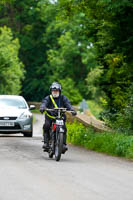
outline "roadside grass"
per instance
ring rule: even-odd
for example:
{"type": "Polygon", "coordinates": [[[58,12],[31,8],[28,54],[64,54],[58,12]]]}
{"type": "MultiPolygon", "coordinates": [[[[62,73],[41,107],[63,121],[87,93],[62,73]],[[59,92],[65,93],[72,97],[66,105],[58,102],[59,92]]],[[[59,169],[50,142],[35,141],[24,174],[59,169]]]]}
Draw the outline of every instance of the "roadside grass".
{"type": "Polygon", "coordinates": [[[87,100],[86,102],[88,105],[90,111],[98,120],[99,118],[100,111],[101,113],[103,110],[102,106],[95,101],[93,100],[87,100]]]}
{"type": "MultiPolygon", "coordinates": [[[[39,109],[35,109],[30,111],[34,114],[34,112],[35,113],[39,113],[40,115],[40,113],[39,109]]],[[[34,124],[36,120],[35,115],[33,115],[33,122],[34,124]]]]}
{"type": "Polygon", "coordinates": [[[122,134],[118,133],[106,132],[101,133],[95,132],[94,131],[92,128],[85,128],[83,124],[76,122],[75,122],[71,124],[69,123],[67,123],[67,142],[76,145],[81,146],[94,151],[104,153],[115,156],[124,157],[129,159],[133,159],[133,136],[129,136],[122,134]]]}
{"type": "Polygon", "coordinates": [[[39,113],[40,115],[40,110],[39,109],[35,109],[30,111],[33,113],[39,113]]]}
{"type": "Polygon", "coordinates": [[[33,116],[33,123],[37,122],[36,121],[36,119],[34,115],[33,116]]]}

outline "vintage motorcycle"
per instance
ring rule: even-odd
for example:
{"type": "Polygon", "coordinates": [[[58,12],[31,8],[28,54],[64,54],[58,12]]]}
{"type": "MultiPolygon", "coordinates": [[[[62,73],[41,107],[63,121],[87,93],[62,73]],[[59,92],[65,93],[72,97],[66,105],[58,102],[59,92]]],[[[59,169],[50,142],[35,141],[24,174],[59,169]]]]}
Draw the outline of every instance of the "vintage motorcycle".
{"type": "Polygon", "coordinates": [[[49,146],[48,155],[49,153],[49,158],[53,158],[54,154],[55,156],[55,160],[58,161],[61,159],[61,154],[64,154],[66,150],[66,149],[63,148],[63,143],[64,139],[65,129],[63,115],[66,112],[71,112],[71,113],[74,111],[69,111],[65,108],[55,108],[53,109],[46,109],[46,111],[51,111],[56,113],[56,117],[54,121],[53,120],[52,125],[50,131],[49,146]]]}

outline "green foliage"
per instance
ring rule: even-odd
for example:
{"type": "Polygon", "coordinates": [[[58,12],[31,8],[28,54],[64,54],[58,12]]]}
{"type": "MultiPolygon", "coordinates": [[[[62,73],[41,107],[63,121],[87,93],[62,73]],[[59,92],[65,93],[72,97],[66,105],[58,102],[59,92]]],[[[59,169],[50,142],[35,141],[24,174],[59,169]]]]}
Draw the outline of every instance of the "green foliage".
{"type": "Polygon", "coordinates": [[[48,52],[48,56],[50,64],[54,72],[54,77],[57,79],[62,79],[67,77],[68,76],[72,78],[75,83],[76,86],[79,90],[83,97],[84,96],[86,95],[86,90],[85,79],[89,70],[90,67],[94,67],[92,66],[95,65],[94,59],[95,60],[94,52],[93,52],[92,48],[87,49],[87,44],[86,44],[79,42],[75,36],[76,33],[67,32],[58,39],[58,44],[59,48],[57,49],[50,49],[48,52]]]}
{"type": "Polygon", "coordinates": [[[127,93],[127,88],[129,87],[130,83],[130,79],[128,75],[128,70],[127,72],[128,67],[124,60],[123,56],[118,54],[107,54],[105,57],[105,59],[108,65],[108,69],[104,75],[105,76],[105,80],[109,80],[107,81],[111,83],[111,85],[109,89],[108,89],[111,94],[111,98],[109,99],[108,100],[109,105],[113,106],[114,108],[119,109],[123,108],[125,106],[125,102],[127,97],[126,91],[127,93]],[[112,100],[112,104],[111,102],[112,100]]]}
{"type": "Polygon", "coordinates": [[[100,115],[100,114],[103,110],[103,107],[101,102],[94,100],[87,100],[88,107],[91,113],[98,119],[99,119],[100,115]]]}
{"type": "Polygon", "coordinates": [[[39,109],[35,109],[30,111],[33,113],[37,113],[40,114],[40,110],[39,109]]]}
{"type": "Polygon", "coordinates": [[[102,67],[100,68],[101,67],[97,67],[95,68],[90,70],[90,71],[87,76],[86,80],[87,86],[87,92],[91,97],[91,98],[95,99],[100,97],[101,95],[101,91],[99,86],[100,82],[100,79],[102,75],[103,71],[102,67]]]}
{"type": "Polygon", "coordinates": [[[94,151],[106,153],[111,155],[124,157],[133,159],[133,136],[127,136],[123,134],[113,133],[109,132],[111,133],[104,132],[106,133],[96,133],[90,128],[85,128],[83,125],[76,122],[72,123],[74,124],[67,124],[67,130],[68,136],[67,138],[68,142],[69,142],[76,145],[82,146],[88,149],[94,150],[94,151]]]}
{"type": "Polygon", "coordinates": [[[131,132],[131,125],[132,118],[131,109],[126,109],[130,107],[128,99],[129,89],[132,83],[133,75],[133,58],[131,54],[133,46],[133,36],[131,28],[131,23],[133,15],[133,3],[131,0],[127,1],[113,1],[105,0],[107,1],[98,0],[96,6],[96,10],[100,7],[102,11],[101,14],[96,12],[96,18],[99,24],[97,34],[97,46],[99,50],[99,60],[104,67],[102,76],[100,80],[100,87],[104,92],[104,96],[106,103],[106,105],[103,118],[114,128],[128,132],[129,126],[131,132]]]}
{"type": "Polygon", "coordinates": [[[71,124],[67,123],[67,141],[72,143],[73,144],[78,145],[82,145],[83,140],[85,132],[85,128],[81,123],[79,124],[75,122],[76,123],[71,124]]]}
{"type": "MultiPolygon", "coordinates": [[[[104,102],[106,102],[105,106],[105,110],[102,116],[102,118],[112,126],[116,123],[113,122],[119,123],[115,120],[121,119],[125,127],[126,123],[122,117],[124,111],[122,110],[127,110],[128,88],[130,88],[131,83],[133,78],[133,65],[132,67],[133,59],[132,55],[133,47],[132,20],[133,14],[133,4],[132,0],[124,1],[96,0],[70,1],[66,1],[60,0],[58,5],[62,8],[62,12],[57,15],[62,19],[68,18],[67,19],[71,24],[71,22],[77,14],[81,15],[84,20],[79,22],[82,24],[82,30],[80,29],[82,33],[88,40],[92,39],[93,45],[97,49],[95,58],[98,64],[95,64],[95,67],[90,67],[88,71],[88,75],[86,78],[87,88],[86,86],[87,95],[91,98],[95,98],[101,95],[104,102]],[[102,70],[100,70],[100,66],[102,66],[102,70]]],[[[132,121],[132,115],[130,115],[130,121],[132,121]]],[[[128,113],[132,114],[129,112],[125,115],[129,117],[128,113]]]]}
{"type": "Polygon", "coordinates": [[[19,94],[21,89],[21,81],[24,77],[24,70],[22,62],[21,63],[18,57],[19,45],[18,39],[13,39],[13,37],[10,29],[5,26],[6,27],[0,28],[0,81],[0,94],[19,94]]]}
{"type": "Polygon", "coordinates": [[[61,83],[63,89],[62,92],[71,102],[72,104],[76,104],[80,102],[82,100],[82,96],[81,96],[79,91],[77,87],[74,85],[74,81],[70,78],[67,78],[63,80],[58,81],[61,83]]]}
{"type": "Polygon", "coordinates": [[[126,105],[121,111],[117,112],[116,118],[117,120],[118,121],[114,122],[115,128],[119,131],[123,132],[129,135],[133,135],[133,84],[132,84],[129,89],[128,92],[127,98],[125,102],[126,105]]]}
{"type": "MultiPolygon", "coordinates": [[[[73,103],[78,103],[82,97],[85,99],[102,99],[105,105],[105,110],[102,117],[110,125],[121,129],[133,131],[132,120],[133,116],[130,95],[131,97],[131,88],[133,77],[133,31],[132,27],[133,11],[133,0],[119,0],[115,1],[107,0],[62,0],[52,3],[48,0],[25,0],[21,1],[15,0],[2,0],[0,3],[0,26],[3,27],[5,25],[11,28],[13,35],[19,39],[20,48],[16,45],[13,46],[14,51],[18,53],[17,57],[21,60],[25,67],[26,73],[23,81],[22,94],[28,100],[40,101],[43,97],[49,93],[49,87],[52,81],[59,80],[63,85],[65,94],[69,97],[73,103]],[[71,85],[67,85],[68,81],[71,85]]],[[[1,45],[1,67],[3,60],[3,52],[5,52],[8,65],[12,63],[11,56],[11,51],[7,51],[1,45]]],[[[1,86],[1,92],[4,93],[9,84],[3,84],[9,80],[4,80],[5,74],[2,70],[2,84],[6,86],[1,86]]],[[[9,89],[12,93],[12,88],[18,87],[16,91],[20,92],[20,82],[9,82],[14,86],[9,89]]],[[[6,44],[5,40],[1,39],[0,45],[6,44]]],[[[13,74],[8,72],[9,77],[13,74]]],[[[12,39],[12,43],[16,41],[18,41],[12,39]]],[[[17,61],[19,64],[20,67],[20,61],[17,61]]],[[[18,75],[18,80],[21,75],[18,75]]],[[[14,61],[14,54],[12,56],[14,61]]]]}
{"type": "MultiPolygon", "coordinates": [[[[57,20],[55,26],[56,29],[58,29],[62,30],[62,32],[58,38],[57,42],[58,42],[56,46],[48,51],[48,58],[51,66],[54,72],[54,76],[58,79],[66,78],[67,77],[71,77],[75,83],[76,86],[79,90],[82,96],[84,97],[88,95],[86,86],[86,82],[85,80],[87,76],[87,75],[91,68],[95,68],[97,65],[96,57],[97,53],[96,49],[93,44],[93,40],[91,36],[91,34],[89,38],[84,34],[83,35],[84,25],[84,21],[86,20],[85,15],[84,13],[76,13],[76,14],[72,16],[71,21],[70,21],[62,16],[63,11],[62,9],[62,12],[58,12],[57,15],[57,20]]],[[[58,4],[59,8],[61,7],[60,3],[58,4]]],[[[62,2],[61,3],[62,4],[66,2],[62,2]]],[[[89,22],[91,23],[90,19],[89,22]]]]}
{"type": "MultiPolygon", "coordinates": [[[[48,23],[49,23],[49,18],[46,23],[42,22],[42,17],[40,7],[44,4],[50,6],[51,5],[48,0],[43,1],[26,0],[20,1],[16,0],[10,1],[5,0],[4,4],[0,2],[0,24],[9,26],[12,30],[13,34],[16,35],[20,42],[19,58],[21,59],[25,67],[26,72],[25,77],[23,81],[22,94],[28,100],[34,100],[38,101],[42,99],[49,91],[49,85],[51,82],[50,78],[51,72],[48,65],[46,52],[47,48],[46,44],[43,41],[43,36],[48,23]],[[42,5],[38,5],[41,1],[42,5]]],[[[53,18],[52,12],[50,12],[53,18]]],[[[45,9],[44,12],[45,14],[45,9]]]]}

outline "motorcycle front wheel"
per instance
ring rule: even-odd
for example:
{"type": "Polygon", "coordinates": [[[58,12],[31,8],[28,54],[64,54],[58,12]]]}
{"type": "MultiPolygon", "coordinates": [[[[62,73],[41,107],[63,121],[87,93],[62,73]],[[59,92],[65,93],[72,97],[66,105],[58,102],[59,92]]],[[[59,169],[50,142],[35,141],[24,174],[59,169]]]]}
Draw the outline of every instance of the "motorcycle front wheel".
{"type": "Polygon", "coordinates": [[[60,160],[62,152],[63,146],[63,140],[64,134],[63,133],[59,133],[58,138],[55,145],[55,160],[58,161],[60,160]]]}

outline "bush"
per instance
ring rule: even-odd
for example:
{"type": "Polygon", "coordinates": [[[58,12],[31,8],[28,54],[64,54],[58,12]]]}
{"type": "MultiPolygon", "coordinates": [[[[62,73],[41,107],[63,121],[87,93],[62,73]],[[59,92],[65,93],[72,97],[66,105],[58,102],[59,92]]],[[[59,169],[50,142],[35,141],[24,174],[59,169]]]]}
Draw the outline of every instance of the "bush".
{"type": "Polygon", "coordinates": [[[133,136],[128,136],[124,134],[114,133],[107,133],[109,132],[101,133],[95,133],[92,128],[85,128],[83,124],[76,122],[75,122],[72,124],[67,123],[67,133],[68,137],[67,138],[68,142],[73,143],[71,144],[82,146],[88,149],[94,150],[94,151],[106,153],[112,155],[124,157],[128,158],[133,159],[133,136]]]}
{"type": "Polygon", "coordinates": [[[85,133],[84,135],[85,131],[85,128],[81,123],[79,124],[75,122],[76,123],[72,123],[74,124],[67,123],[67,131],[68,133],[67,138],[68,142],[72,142],[70,143],[77,145],[82,145],[83,140],[84,142],[85,133]]]}
{"type": "Polygon", "coordinates": [[[118,132],[122,132],[128,135],[133,135],[133,83],[132,83],[127,92],[126,100],[123,107],[120,109],[116,109],[112,106],[109,108],[104,110],[104,111],[100,113],[100,119],[101,119],[109,126],[113,129],[117,131],[118,132]]]}

